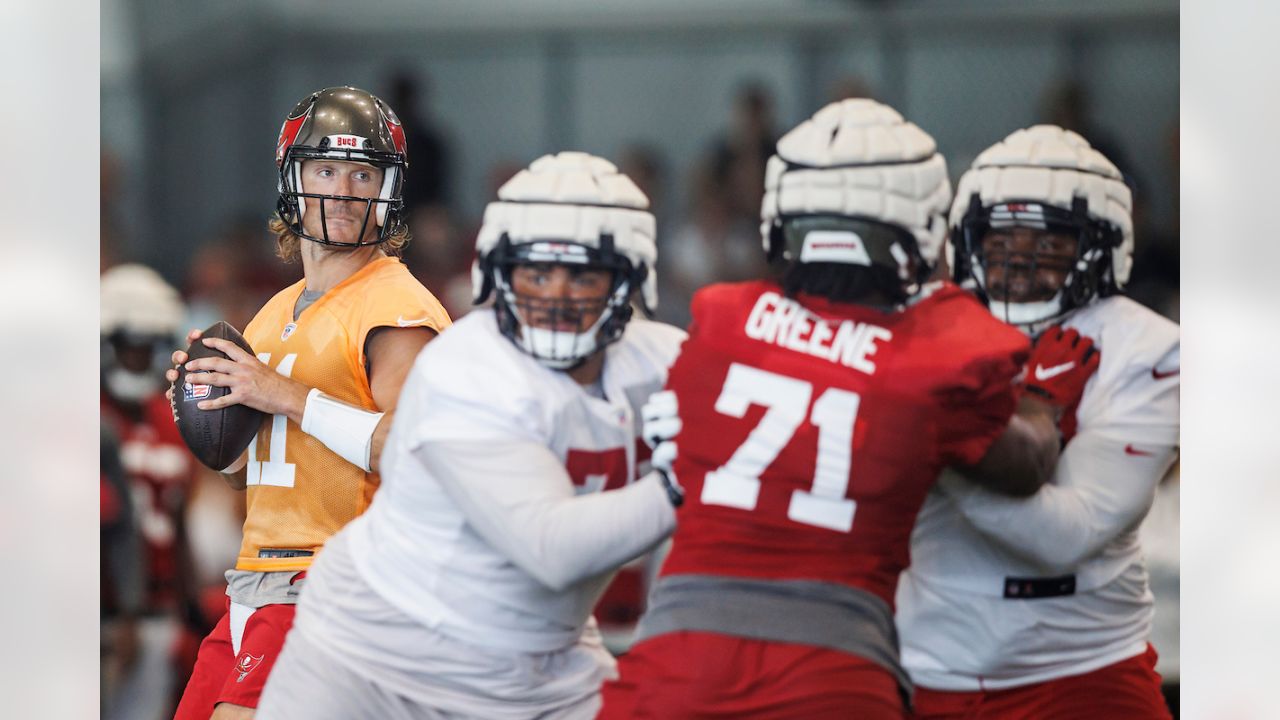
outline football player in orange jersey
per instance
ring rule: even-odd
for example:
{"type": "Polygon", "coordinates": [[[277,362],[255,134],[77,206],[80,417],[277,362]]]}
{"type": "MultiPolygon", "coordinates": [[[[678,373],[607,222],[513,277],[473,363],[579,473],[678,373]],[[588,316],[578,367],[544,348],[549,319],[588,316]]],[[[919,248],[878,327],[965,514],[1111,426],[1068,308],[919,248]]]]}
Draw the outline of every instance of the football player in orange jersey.
{"type": "Polygon", "coordinates": [[[366,508],[378,484],[379,457],[403,382],[420,349],[451,322],[437,299],[411,275],[398,258],[408,236],[403,213],[402,188],[407,159],[403,129],[391,108],[372,94],[349,86],[311,92],[285,119],[278,142],[279,202],[271,224],[282,260],[301,259],[305,278],[271,298],[244,330],[256,357],[221,339],[202,340],[228,356],[189,361],[184,351],[173,352],[174,364],[187,364],[189,384],[207,384],[231,388],[225,397],[198,403],[201,410],[243,404],[271,415],[240,460],[223,471],[231,484],[248,491],[244,539],[235,569],[228,571],[228,612],[201,645],[198,660],[176,715],[180,720],[252,718],[262,687],[294,618],[294,606],[313,556],[330,536],[366,508]]]}

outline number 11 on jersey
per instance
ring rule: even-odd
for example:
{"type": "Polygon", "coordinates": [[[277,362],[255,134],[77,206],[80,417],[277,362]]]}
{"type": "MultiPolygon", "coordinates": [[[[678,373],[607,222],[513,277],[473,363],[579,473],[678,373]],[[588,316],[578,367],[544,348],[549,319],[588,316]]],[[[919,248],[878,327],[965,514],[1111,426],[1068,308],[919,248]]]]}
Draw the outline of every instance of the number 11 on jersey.
{"type": "MultiPolygon", "coordinates": [[[[737,418],[743,418],[751,405],[762,405],[767,409],[761,420],[725,464],[706,475],[701,495],[702,503],[752,510],[756,508],[762,475],[786,446],[806,417],[813,391],[811,383],[734,362],[730,368],[715,407],[717,412],[737,418]]],[[[836,388],[828,388],[813,404],[807,418],[819,431],[815,472],[810,490],[793,490],[787,517],[796,522],[843,532],[851,530],[857,503],[845,496],[849,487],[853,431],[860,400],[859,394],[836,388]]]]}
{"type": "MultiPolygon", "coordinates": [[[[295,465],[286,462],[287,416],[282,414],[274,414],[272,418],[270,440],[268,448],[268,460],[264,462],[257,460],[258,435],[255,435],[248,448],[249,458],[247,469],[246,486],[265,485],[290,488],[295,486],[295,465]]],[[[276,368],[277,372],[286,377],[290,377],[297,354],[289,353],[284,356],[276,368]]],[[[257,353],[258,360],[269,365],[271,353],[257,353]]]]}

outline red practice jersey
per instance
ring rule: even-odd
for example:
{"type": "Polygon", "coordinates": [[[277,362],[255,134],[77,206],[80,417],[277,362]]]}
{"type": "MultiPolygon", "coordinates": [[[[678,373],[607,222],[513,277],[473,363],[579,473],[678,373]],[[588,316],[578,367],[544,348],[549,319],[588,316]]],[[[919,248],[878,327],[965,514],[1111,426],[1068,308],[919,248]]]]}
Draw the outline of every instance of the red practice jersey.
{"type": "Polygon", "coordinates": [[[178,571],[176,515],[182,511],[186,494],[190,492],[195,470],[195,462],[185,445],[175,424],[169,402],[162,393],[153,394],[142,403],[140,417],[133,417],[104,393],[101,398],[100,410],[104,421],[109,422],[120,441],[120,460],[128,476],[139,529],[145,545],[147,573],[147,593],[145,610],[159,611],[172,607],[177,597],[177,575],[178,571]]]}
{"type": "Polygon", "coordinates": [[[675,472],[688,494],[662,575],[698,574],[765,579],[812,580],[838,583],[872,592],[892,607],[897,577],[909,563],[909,535],[926,494],[943,466],[976,464],[1003,431],[1016,406],[1015,379],[1029,356],[1029,340],[1016,330],[1000,322],[968,294],[950,283],[933,283],[923,298],[896,313],[804,295],[789,300],[774,282],[711,285],[694,296],[689,337],[670,372],[668,386],[677,394],[682,421],[675,472]]]}

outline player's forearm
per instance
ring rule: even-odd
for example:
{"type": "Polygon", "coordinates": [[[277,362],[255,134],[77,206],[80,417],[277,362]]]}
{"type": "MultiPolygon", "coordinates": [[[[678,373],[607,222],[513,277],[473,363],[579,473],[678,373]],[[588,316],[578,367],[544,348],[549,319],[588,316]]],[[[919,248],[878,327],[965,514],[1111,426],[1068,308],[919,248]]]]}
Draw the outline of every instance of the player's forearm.
{"type": "Polygon", "coordinates": [[[1150,507],[1155,486],[1176,457],[1175,447],[1144,447],[1139,450],[1133,444],[1082,434],[1073,439],[1063,454],[1056,482],[1046,485],[1032,497],[1021,499],[1008,498],[986,492],[958,478],[946,478],[939,484],[954,500],[968,521],[983,534],[1016,555],[1053,570],[1068,570],[1100,552],[1107,544],[1140,521],[1150,507]],[[1142,454],[1133,454],[1125,449],[1130,447],[1142,454]]]}
{"type": "Polygon", "coordinates": [[[674,510],[658,478],[654,474],[619,490],[576,497],[564,468],[549,450],[524,443],[427,443],[414,451],[431,475],[442,485],[476,531],[498,551],[549,588],[557,591],[619,566],[653,548],[674,529],[674,510]]]}
{"type": "Polygon", "coordinates": [[[993,492],[1014,497],[1026,497],[1035,493],[1051,476],[1058,458],[1059,436],[1052,407],[1037,399],[1025,397],[1020,400],[1018,409],[1001,435],[996,440],[983,458],[976,465],[957,469],[969,480],[993,492]]]}
{"type": "Polygon", "coordinates": [[[302,419],[309,392],[311,388],[297,381],[282,377],[286,382],[281,383],[281,389],[273,399],[278,405],[278,412],[268,414],[281,414],[285,415],[294,422],[300,424],[302,419]]]}
{"type": "Polygon", "coordinates": [[[518,508],[508,524],[514,561],[552,590],[562,590],[586,579],[617,568],[651,550],[671,533],[675,525],[674,510],[656,475],[652,474],[626,488],[518,508]]]}
{"type": "Polygon", "coordinates": [[[393,409],[384,413],[375,427],[370,439],[369,464],[369,471],[373,473],[380,473],[380,459],[391,428],[395,412],[393,409]]]}

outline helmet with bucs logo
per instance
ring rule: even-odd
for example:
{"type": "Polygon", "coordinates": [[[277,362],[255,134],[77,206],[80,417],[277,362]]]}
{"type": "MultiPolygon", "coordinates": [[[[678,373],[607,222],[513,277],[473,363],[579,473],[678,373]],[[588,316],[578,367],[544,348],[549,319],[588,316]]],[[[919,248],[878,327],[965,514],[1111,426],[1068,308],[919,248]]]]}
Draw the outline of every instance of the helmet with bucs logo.
{"type": "Polygon", "coordinates": [[[597,351],[620,338],[632,314],[632,296],[650,316],[657,306],[655,218],[648,210],[649,200],[631,180],[608,161],[582,152],[565,152],[541,157],[500,187],[497,200],[488,204],[477,240],[477,258],[472,270],[474,303],[482,303],[492,294],[500,330],[511,342],[549,368],[565,370],[576,367],[597,351]],[[561,265],[576,269],[609,271],[612,278],[606,296],[589,300],[529,298],[516,293],[511,274],[517,265],[561,265]],[[596,312],[601,313],[590,327],[567,330],[556,327],[582,322],[596,312]],[[550,328],[539,327],[529,320],[548,317],[550,328]]]}
{"type": "Polygon", "coordinates": [[[276,149],[276,160],[279,171],[278,215],[292,232],[303,238],[324,244],[351,247],[383,243],[399,230],[404,221],[402,190],[407,162],[406,142],[402,125],[392,109],[381,99],[364,90],[343,85],[316,91],[299,102],[283,122],[276,149]],[[383,170],[383,179],[378,197],[370,198],[304,192],[301,170],[303,161],[321,159],[365,163],[383,170]],[[364,205],[364,220],[355,243],[330,239],[326,215],[333,207],[330,202],[358,202],[364,205]],[[304,232],[303,219],[308,203],[320,204],[320,236],[304,232]],[[363,239],[371,221],[379,227],[375,241],[367,242],[363,239]]]}
{"type": "Polygon", "coordinates": [[[1121,291],[1129,277],[1134,246],[1131,191],[1117,167],[1077,133],[1049,124],[1018,130],[980,154],[960,180],[950,214],[950,262],[956,282],[975,291],[997,317],[1033,336],[1091,301],[1121,291]],[[1018,230],[1075,239],[1074,247],[1058,252],[1047,239],[1032,248],[1002,248],[997,256],[983,246],[987,235],[1018,230]],[[1024,277],[1025,297],[1016,297],[1007,279],[1016,272],[1024,277]]]}

